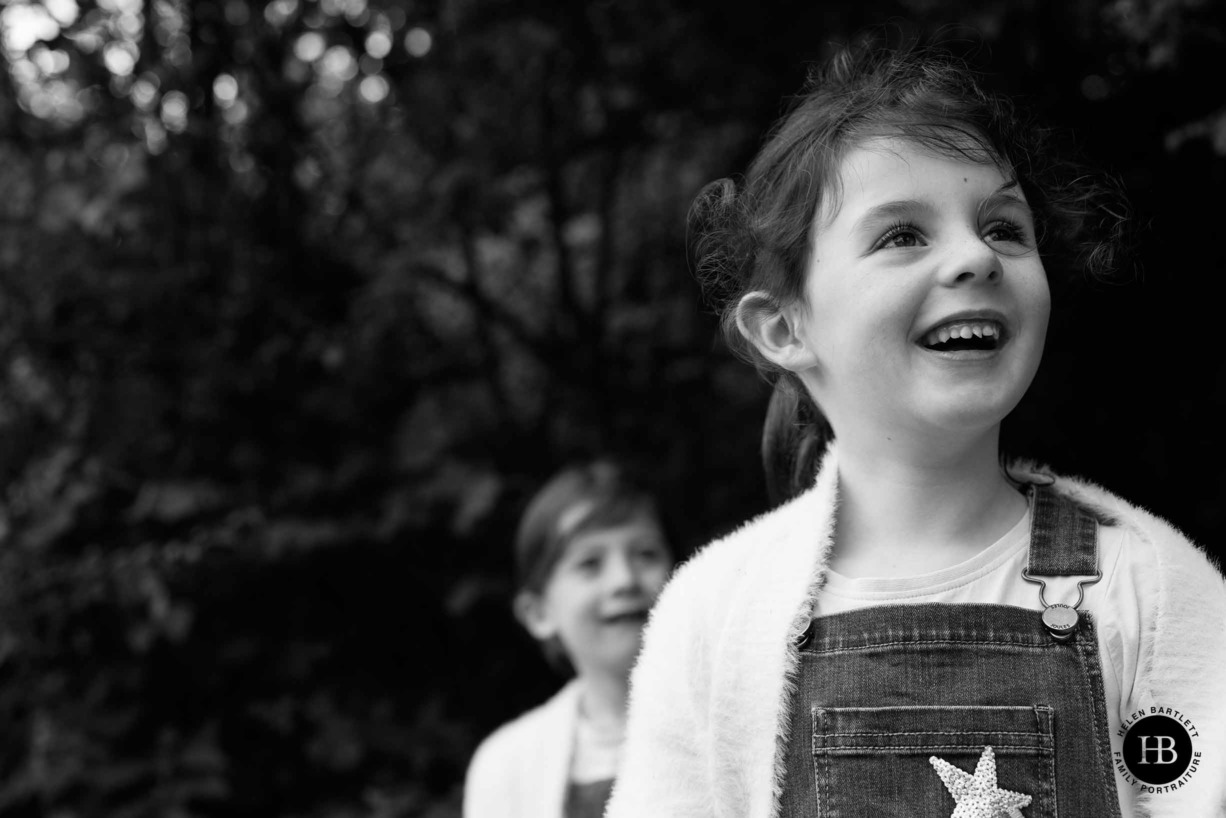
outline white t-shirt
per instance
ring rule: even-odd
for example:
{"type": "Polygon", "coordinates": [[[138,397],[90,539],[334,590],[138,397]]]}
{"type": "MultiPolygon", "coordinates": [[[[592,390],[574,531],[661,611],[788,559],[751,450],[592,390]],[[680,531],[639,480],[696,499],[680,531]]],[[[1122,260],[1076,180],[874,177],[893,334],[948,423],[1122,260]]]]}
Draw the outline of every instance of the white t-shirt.
{"type": "Polygon", "coordinates": [[[615,777],[624,741],[624,726],[601,728],[591,721],[580,709],[576,722],[573,750],[569,777],[572,782],[581,784],[609,780],[615,777]]]}
{"type": "MultiPolygon", "coordinates": [[[[849,578],[828,570],[825,584],[816,597],[816,617],[880,605],[916,603],[995,603],[1042,611],[1038,586],[1021,578],[1027,561],[1031,517],[1029,511],[999,540],[967,561],[932,573],[909,577],[849,578]]],[[[1122,739],[1117,735],[1123,719],[1142,705],[1133,699],[1141,634],[1141,592],[1148,572],[1152,572],[1153,561],[1145,559],[1147,549],[1122,528],[1098,526],[1101,581],[1085,587],[1085,598],[1079,609],[1093,613],[1097,632],[1112,752],[1121,751],[1122,739]]],[[[1047,579],[1046,602],[1076,603],[1076,577],[1047,579]]],[[[1116,771],[1116,787],[1123,816],[1135,814],[1138,791],[1116,771]]]]}

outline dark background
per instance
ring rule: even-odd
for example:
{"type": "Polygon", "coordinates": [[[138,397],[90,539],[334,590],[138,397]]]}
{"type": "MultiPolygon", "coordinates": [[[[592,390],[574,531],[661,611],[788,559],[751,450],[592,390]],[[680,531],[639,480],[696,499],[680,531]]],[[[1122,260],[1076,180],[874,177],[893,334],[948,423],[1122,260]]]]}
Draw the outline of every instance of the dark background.
{"type": "Polygon", "coordinates": [[[456,816],[464,766],[478,738],[558,685],[509,614],[509,539],[525,498],[569,459],[614,451],[648,465],[688,549],[766,507],[756,443],[768,390],[748,367],[728,358],[686,267],[683,216],[702,183],[742,169],[811,61],[868,24],[965,39],[999,86],[1073,133],[1086,152],[1123,179],[1135,205],[1142,273],[1133,283],[1061,289],[1043,372],[1006,431],[1011,450],[1089,477],[1159,513],[1220,555],[1226,496],[1221,282],[1226,273],[1225,4],[1186,1],[878,2],[275,0],[268,4],[221,0],[9,1],[2,10],[6,67],[0,89],[0,816],[456,816]]]}

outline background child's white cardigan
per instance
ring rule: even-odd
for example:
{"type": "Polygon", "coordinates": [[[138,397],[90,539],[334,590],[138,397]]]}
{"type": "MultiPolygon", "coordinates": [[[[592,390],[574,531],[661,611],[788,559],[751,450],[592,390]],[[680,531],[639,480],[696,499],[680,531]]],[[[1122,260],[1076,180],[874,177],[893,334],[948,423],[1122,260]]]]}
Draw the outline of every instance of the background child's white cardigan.
{"type": "Polygon", "coordinates": [[[579,686],[573,679],[548,701],[499,728],[482,742],[469,765],[465,784],[463,808],[463,818],[562,818],[578,712],[579,686]]]}
{"type": "MultiPolygon", "coordinates": [[[[784,683],[799,662],[795,639],[808,626],[814,596],[823,581],[837,498],[836,459],[832,449],[812,489],[705,548],[678,571],[655,608],[646,633],[644,650],[632,677],[630,720],[621,771],[606,818],[705,817],[773,818],[777,813],[783,768],[781,746],[789,732],[787,706],[794,692],[784,683]]],[[[1143,815],[1201,818],[1226,815],[1226,584],[1207,557],[1169,524],[1091,484],[1058,477],[1054,488],[1085,506],[1098,509],[1156,546],[1160,593],[1150,601],[1149,630],[1142,635],[1138,684],[1142,701],[1179,708],[1191,718],[1200,733],[1194,747],[1203,753],[1199,770],[1177,794],[1158,794],[1142,799],[1143,815]]]]}

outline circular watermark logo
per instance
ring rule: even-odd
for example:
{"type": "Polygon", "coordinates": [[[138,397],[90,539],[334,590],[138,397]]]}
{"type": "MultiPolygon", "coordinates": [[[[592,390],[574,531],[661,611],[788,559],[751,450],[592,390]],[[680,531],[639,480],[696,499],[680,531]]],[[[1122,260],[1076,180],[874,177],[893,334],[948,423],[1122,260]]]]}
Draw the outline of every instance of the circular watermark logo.
{"type": "Polygon", "coordinates": [[[1123,739],[1121,751],[1115,753],[1117,769],[1129,783],[1139,784],[1145,792],[1165,792],[1181,788],[1198,769],[1201,755],[1194,747],[1194,738],[1199,735],[1191,721],[1179,711],[1164,707],[1152,707],[1147,711],[1137,711],[1119,728],[1123,739]]]}

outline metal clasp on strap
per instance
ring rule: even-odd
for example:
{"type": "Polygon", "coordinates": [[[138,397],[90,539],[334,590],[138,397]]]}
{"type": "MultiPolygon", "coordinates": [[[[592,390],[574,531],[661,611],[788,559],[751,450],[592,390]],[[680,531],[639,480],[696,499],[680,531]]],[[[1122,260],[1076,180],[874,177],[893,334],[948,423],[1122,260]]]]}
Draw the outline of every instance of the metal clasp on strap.
{"type": "Polygon", "coordinates": [[[1045,597],[1046,581],[1030,574],[1028,568],[1023,569],[1022,576],[1024,580],[1040,586],[1039,597],[1044,609],[1042,616],[1042,622],[1056,642],[1068,642],[1076,632],[1080,621],[1080,616],[1077,610],[1084,599],[1084,587],[1098,582],[1102,577],[1100,569],[1093,576],[1077,581],[1078,599],[1072,606],[1061,603],[1048,603],[1045,597]]]}

